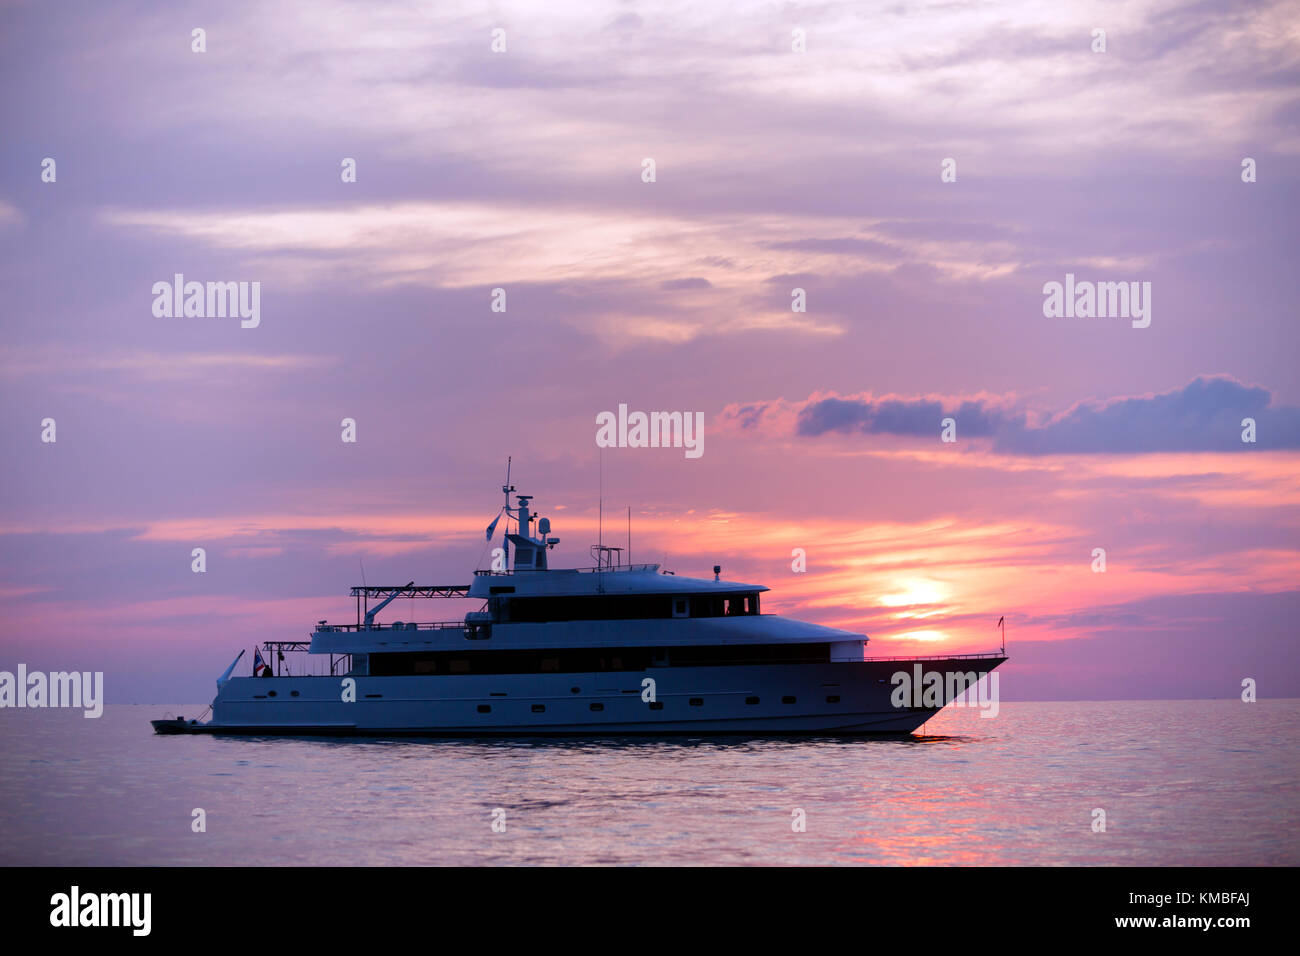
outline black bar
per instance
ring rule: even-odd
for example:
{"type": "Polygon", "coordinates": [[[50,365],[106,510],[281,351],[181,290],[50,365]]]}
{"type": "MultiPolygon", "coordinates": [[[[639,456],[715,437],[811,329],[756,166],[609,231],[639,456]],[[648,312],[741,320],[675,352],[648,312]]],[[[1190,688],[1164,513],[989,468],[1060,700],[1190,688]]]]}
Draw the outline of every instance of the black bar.
{"type": "Polygon", "coordinates": [[[150,893],[149,937],[178,946],[222,939],[232,948],[269,952],[268,944],[284,943],[301,953],[307,945],[393,940],[399,930],[426,932],[449,921],[493,951],[511,931],[529,938],[598,933],[651,934],[666,949],[688,932],[693,952],[701,941],[724,940],[729,952],[779,925],[807,940],[790,951],[829,949],[831,940],[848,934],[861,940],[860,949],[878,949],[881,941],[910,940],[907,951],[1002,950],[1010,943],[1049,945],[1059,940],[1117,942],[1179,950],[1195,939],[1218,951],[1231,951],[1237,943],[1261,943],[1260,930],[1279,940],[1291,919],[1293,871],[1281,868],[862,868],[749,868],[678,870],[667,881],[661,868],[548,870],[544,879],[532,868],[430,870],[375,866],[350,868],[36,868],[17,871],[0,901],[0,916],[9,939],[78,934],[86,941],[132,940],[132,927],[55,927],[56,895],[115,893],[150,893]],[[1134,894],[1169,896],[1188,894],[1191,902],[1133,903],[1134,894]],[[575,906],[584,912],[577,925],[543,924],[575,906]],[[1249,925],[1178,926],[1176,920],[1245,920],[1249,925]],[[1154,919],[1152,926],[1117,925],[1117,921],[1154,919]]]}

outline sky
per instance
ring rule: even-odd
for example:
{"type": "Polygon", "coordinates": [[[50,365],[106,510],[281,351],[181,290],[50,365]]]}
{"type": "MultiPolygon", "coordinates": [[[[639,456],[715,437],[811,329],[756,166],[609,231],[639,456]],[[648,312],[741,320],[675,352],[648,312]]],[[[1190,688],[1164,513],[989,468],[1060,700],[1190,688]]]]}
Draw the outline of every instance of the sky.
{"type": "MultiPolygon", "coordinates": [[[[1289,3],[422,3],[10,3],[0,6],[0,275],[5,301],[0,357],[0,669],[104,671],[108,703],[205,702],[234,654],[263,640],[305,639],[317,619],[351,620],[351,585],[467,582],[490,558],[483,530],[500,506],[505,467],[561,539],[552,566],[587,566],[602,518],[606,543],[624,544],[630,507],[632,559],[771,587],[762,609],[866,633],[874,656],[994,650],[1007,624],[1003,699],[1235,698],[1249,677],[1262,697],[1300,696],[1300,390],[1296,325],[1300,123],[1300,20],[1289,3]],[[596,417],[620,407],[704,415],[704,450],[596,446],[596,417]],[[157,315],[155,285],[184,281],[260,283],[256,327],[237,318],[157,315]],[[1146,318],[1046,314],[1051,283],[1137,283],[1146,318]]],[[[403,619],[449,620],[470,607],[399,602],[403,619]]]]}

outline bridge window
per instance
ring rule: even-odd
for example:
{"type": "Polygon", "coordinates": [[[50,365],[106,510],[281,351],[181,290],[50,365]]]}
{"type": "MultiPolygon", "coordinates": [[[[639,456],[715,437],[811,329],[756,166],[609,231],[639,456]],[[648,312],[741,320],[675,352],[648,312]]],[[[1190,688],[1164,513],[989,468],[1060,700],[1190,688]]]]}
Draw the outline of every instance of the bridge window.
{"type": "Polygon", "coordinates": [[[523,623],[580,620],[633,620],[694,617],[739,616],[759,613],[759,595],[755,593],[724,594],[657,595],[595,595],[552,597],[519,597],[503,602],[501,609],[507,621],[523,623]]]}

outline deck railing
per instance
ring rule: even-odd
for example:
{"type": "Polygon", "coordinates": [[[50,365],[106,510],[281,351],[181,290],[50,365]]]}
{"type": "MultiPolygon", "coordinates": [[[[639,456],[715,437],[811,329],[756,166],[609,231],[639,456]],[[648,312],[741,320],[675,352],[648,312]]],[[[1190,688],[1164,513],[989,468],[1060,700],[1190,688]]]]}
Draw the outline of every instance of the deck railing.
{"type": "Polygon", "coordinates": [[[327,624],[317,625],[316,633],[368,631],[411,631],[464,629],[471,626],[460,620],[452,622],[395,622],[387,624],[374,624],[369,627],[363,624],[327,624]]]}
{"type": "Polygon", "coordinates": [[[652,563],[571,568],[536,569],[532,568],[525,568],[509,571],[477,570],[473,573],[477,576],[508,576],[517,574],[569,572],[588,573],[607,573],[633,571],[648,571],[656,569],[659,565],[652,563]]]}

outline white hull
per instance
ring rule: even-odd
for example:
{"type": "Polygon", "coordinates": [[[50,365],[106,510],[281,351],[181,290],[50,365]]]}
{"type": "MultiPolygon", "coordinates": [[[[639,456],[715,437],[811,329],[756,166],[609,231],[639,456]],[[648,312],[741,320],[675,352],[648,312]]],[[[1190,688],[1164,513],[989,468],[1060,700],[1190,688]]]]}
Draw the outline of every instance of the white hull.
{"type": "MultiPolygon", "coordinates": [[[[344,677],[235,678],[227,682],[214,701],[212,720],[187,732],[242,734],[332,734],[341,735],[708,734],[910,733],[935,714],[937,707],[894,707],[891,674],[912,669],[911,660],[656,668],[639,671],[557,674],[355,677],[355,701],[344,702],[344,677]],[[644,677],[655,680],[655,704],[642,699],[644,677]]],[[[976,660],[925,660],[926,670],[989,672],[1002,662],[1002,657],[976,660]]]]}

